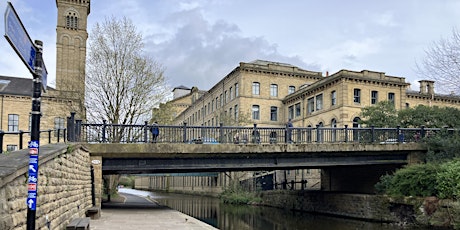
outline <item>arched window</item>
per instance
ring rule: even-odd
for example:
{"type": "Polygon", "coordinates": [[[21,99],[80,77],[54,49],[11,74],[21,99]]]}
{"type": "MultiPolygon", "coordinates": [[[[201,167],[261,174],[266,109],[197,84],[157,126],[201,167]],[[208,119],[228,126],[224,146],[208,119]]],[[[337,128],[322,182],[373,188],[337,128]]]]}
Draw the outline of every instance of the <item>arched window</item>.
{"type": "Polygon", "coordinates": [[[335,118],[334,117],[331,121],[331,127],[335,128],[336,126],[337,128],[337,122],[335,118]]]}
{"type": "Polygon", "coordinates": [[[70,29],[74,29],[77,30],[78,28],[78,16],[76,12],[73,12],[71,11],[67,13],[66,18],[66,28],[70,29]]]}
{"type": "Polygon", "coordinates": [[[357,128],[361,127],[359,123],[361,119],[359,117],[355,117],[353,120],[353,128],[357,128]]]}
{"type": "MultiPolygon", "coordinates": [[[[360,120],[362,120],[358,117],[355,117],[353,120],[353,128],[359,128],[361,127],[359,123],[360,120]]],[[[360,135],[359,130],[353,130],[353,140],[355,141],[359,141],[360,138],[359,137],[360,135]]]]}
{"type": "MultiPolygon", "coordinates": [[[[336,131],[337,130],[333,129],[331,131],[331,141],[334,142],[336,141],[336,131]]],[[[334,117],[331,121],[331,126],[332,128],[336,128],[337,126],[337,122],[335,118],[334,117]]]]}

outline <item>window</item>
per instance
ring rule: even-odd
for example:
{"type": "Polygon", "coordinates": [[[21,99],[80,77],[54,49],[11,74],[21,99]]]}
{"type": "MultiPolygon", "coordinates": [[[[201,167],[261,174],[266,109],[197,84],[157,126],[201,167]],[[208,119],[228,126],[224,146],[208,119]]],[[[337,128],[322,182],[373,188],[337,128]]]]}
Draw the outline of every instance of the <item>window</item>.
{"type": "Polygon", "coordinates": [[[252,118],[255,120],[259,120],[260,118],[260,110],[259,105],[253,105],[252,108],[252,118]]]}
{"type": "Polygon", "coordinates": [[[211,103],[211,111],[213,112],[215,108],[214,107],[214,98],[211,103]]]}
{"type": "Polygon", "coordinates": [[[276,106],[271,106],[270,111],[270,120],[273,121],[277,121],[277,117],[278,109],[276,106]]]}
{"type": "Polygon", "coordinates": [[[288,89],[288,94],[291,94],[295,92],[295,86],[289,86],[288,89]]]}
{"type": "Polygon", "coordinates": [[[335,118],[334,117],[331,121],[331,126],[332,128],[336,128],[337,126],[337,122],[335,118]]]}
{"type": "Polygon", "coordinates": [[[229,113],[230,119],[233,114],[232,111],[233,113],[233,108],[229,108],[229,113]]]}
{"type": "Polygon", "coordinates": [[[62,129],[64,129],[65,127],[65,119],[61,117],[55,117],[54,120],[54,129],[56,130],[54,136],[57,137],[57,129],[61,129],[59,132],[59,136],[62,137],[63,137],[63,133],[64,133],[62,129]]]}
{"type": "Polygon", "coordinates": [[[71,29],[78,29],[78,18],[75,12],[68,12],[67,16],[66,17],[66,28],[71,29]]]}
{"type": "Polygon", "coordinates": [[[275,97],[279,96],[278,95],[278,85],[274,84],[271,84],[270,87],[270,96],[275,97]]]}
{"type": "Polygon", "coordinates": [[[238,105],[235,105],[234,108],[234,116],[235,120],[238,120],[238,105]]]}
{"type": "Polygon", "coordinates": [[[222,94],[220,94],[220,105],[219,105],[221,108],[224,104],[223,98],[224,99],[222,94]]]}
{"type": "Polygon", "coordinates": [[[229,90],[230,96],[230,100],[233,100],[234,98],[233,92],[233,88],[231,86],[229,90]]]}
{"type": "Polygon", "coordinates": [[[337,93],[336,91],[332,91],[331,94],[331,104],[332,106],[337,104],[337,93]]]}
{"type": "Polygon", "coordinates": [[[354,89],[354,103],[360,103],[360,96],[361,90],[359,89],[354,89]]]}
{"type": "Polygon", "coordinates": [[[8,152],[15,151],[19,148],[18,147],[17,145],[7,145],[7,150],[8,152]]]}
{"type": "Polygon", "coordinates": [[[295,116],[297,117],[301,116],[301,105],[302,104],[298,103],[296,104],[295,105],[295,116]]]}
{"type": "Polygon", "coordinates": [[[308,114],[310,114],[314,112],[315,111],[314,108],[314,98],[312,97],[308,99],[307,104],[307,110],[308,114]]]}
{"type": "Polygon", "coordinates": [[[378,91],[371,91],[371,104],[377,104],[378,100],[378,91]]]}
{"type": "Polygon", "coordinates": [[[294,118],[294,106],[289,106],[288,109],[288,119],[290,119],[294,118]]]}
{"type": "Polygon", "coordinates": [[[252,87],[252,94],[255,95],[260,95],[260,83],[256,82],[253,82],[252,87]]]}
{"type": "Polygon", "coordinates": [[[320,94],[316,96],[316,110],[320,110],[322,109],[323,101],[323,94],[320,94]]]}
{"type": "Polygon", "coordinates": [[[229,101],[227,91],[226,89],[224,92],[224,103],[227,103],[229,101]]]}
{"type": "Polygon", "coordinates": [[[388,93],[388,99],[393,105],[395,102],[395,94],[393,93],[388,93]]]}
{"type": "Polygon", "coordinates": [[[13,132],[15,132],[19,131],[18,126],[19,128],[19,115],[15,114],[9,114],[8,117],[8,131],[13,132]]]}
{"type": "Polygon", "coordinates": [[[28,128],[29,126],[28,131],[30,132],[29,135],[30,136],[31,135],[32,127],[32,115],[29,115],[29,121],[28,128]]]}
{"type": "Polygon", "coordinates": [[[235,97],[238,97],[239,95],[239,88],[238,83],[235,83],[235,97]]]}

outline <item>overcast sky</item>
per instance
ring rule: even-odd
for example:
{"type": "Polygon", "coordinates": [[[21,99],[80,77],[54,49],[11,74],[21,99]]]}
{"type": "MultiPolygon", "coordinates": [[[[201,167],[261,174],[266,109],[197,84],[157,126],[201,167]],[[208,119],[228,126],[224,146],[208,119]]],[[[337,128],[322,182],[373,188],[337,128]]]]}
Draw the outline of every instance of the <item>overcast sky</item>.
{"type": "MultiPolygon", "coordinates": [[[[454,28],[460,29],[460,0],[392,0],[380,1],[358,0],[353,1],[333,0],[292,0],[288,1],[260,0],[91,0],[91,11],[88,21],[88,33],[96,22],[102,23],[106,17],[126,17],[132,20],[143,37],[145,44],[145,52],[165,67],[167,82],[170,87],[182,85],[189,87],[195,86],[203,90],[208,90],[242,62],[250,62],[257,59],[288,63],[307,70],[334,73],[342,69],[360,71],[364,69],[383,72],[388,75],[404,77],[411,83],[413,89],[418,89],[417,81],[424,78],[416,74],[415,63],[423,59],[425,50],[435,41],[450,37],[454,28]]],[[[11,0],[13,5],[32,39],[44,41],[44,57],[51,86],[55,77],[56,59],[55,55],[57,9],[54,0],[11,0]]],[[[31,75],[4,38],[0,38],[0,75],[31,78],[31,75]]],[[[5,0],[0,0],[0,11],[3,16],[7,4],[5,0]]],[[[4,35],[4,21],[0,30],[4,35]]]]}

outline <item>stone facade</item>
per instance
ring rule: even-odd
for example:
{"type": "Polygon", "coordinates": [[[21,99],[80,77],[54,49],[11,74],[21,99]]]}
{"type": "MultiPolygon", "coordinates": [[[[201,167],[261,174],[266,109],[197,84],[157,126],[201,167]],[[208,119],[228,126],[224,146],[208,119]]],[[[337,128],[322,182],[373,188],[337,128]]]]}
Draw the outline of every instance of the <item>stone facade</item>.
{"type": "MultiPolygon", "coordinates": [[[[55,145],[49,145],[40,149],[39,168],[37,195],[36,222],[36,229],[47,229],[47,218],[52,229],[65,229],[65,225],[70,222],[73,218],[85,216],[86,210],[92,207],[91,190],[90,154],[78,147],[70,147],[64,144],[57,144],[55,145]]],[[[0,156],[0,161],[2,165],[0,172],[0,229],[26,229],[27,203],[26,205],[27,191],[28,159],[29,155],[27,150],[22,150],[0,156]],[[3,164],[9,164],[5,167],[3,164]]]]}

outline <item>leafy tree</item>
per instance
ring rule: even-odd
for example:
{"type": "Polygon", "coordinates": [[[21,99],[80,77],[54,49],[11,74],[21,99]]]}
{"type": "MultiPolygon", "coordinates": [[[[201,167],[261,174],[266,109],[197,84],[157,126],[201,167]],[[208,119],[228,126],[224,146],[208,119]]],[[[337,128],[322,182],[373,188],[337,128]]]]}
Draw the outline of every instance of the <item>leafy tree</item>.
{"type": "MultiPolygon", "coordinates": [[[[105,120],[109,123],[118,124],[141,124],[149,119],[152,109],[162,101],[168,91],[165,84],[164,74],[164,68],[159,64],[143,53],[143,46],[142,37],[132,22],[126,18],[119,19],[113,18],[106,18],[102,24],[98,23],[93,28],[89,38],[89,51],[87,63],[87,93],[86,97],[88,120],[93,122],[98,121],[105,120]]],[[[125,131],[119,130],[117,136],[127,138],[125,131]]]]}
{"type": "Polygon", "coordinates": [[[460,117],[460,112],[457,108],[451,107],[441,107],[435,106],[431,107],[422,105],[418,105],[418,106],[398,111],[398,118],[400,121],[402,127],[419,127],[424,126],[428,128],[454,127],[460,127],[460,120],[457,118],[460,117]]]}
{"type": "Polygon", "coordinates": [[[418,74],[425,78],[434,80],[443,86],[441,87],[448,93],[453,92],[460,93],[460,35],[459,30],[453,29],[452,36],[448,39],[443,38],[438,41],[433,43],[431,47],[425,51],[425,57],[420,64],[417,63],[418,74]]]}
{"type": "Polygon", "coordinates": [[[395,127],[399,124],[398,119],[397,112],[393,103],[389,101],[379,101],[376,105],[364,107],[361,112],[360,116],[362,117],[361,124],[368,126],[383,127],[395,127]]]}

